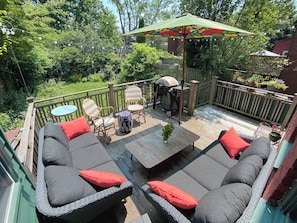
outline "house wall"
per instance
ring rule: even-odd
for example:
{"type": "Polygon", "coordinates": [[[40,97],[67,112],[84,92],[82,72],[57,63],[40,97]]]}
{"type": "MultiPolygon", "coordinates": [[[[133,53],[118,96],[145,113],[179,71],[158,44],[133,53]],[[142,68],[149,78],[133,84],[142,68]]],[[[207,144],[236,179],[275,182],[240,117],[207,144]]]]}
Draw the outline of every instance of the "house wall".
{"type": "Polygon", "coordinates": [[[22,222],[38,223],[39,221],[36,213],[35,206],[35,186],[29,175],[11,148],[1,128],[0,129],[0,161],[3,166],[15,183],[13,188],[11,202],[9,210],[7,222],[10,223],[24,223],[22,222]]]}
{"type": "Polygon", "coordinates": [[[293,94],[297,92],[297,81],[296,83],[297,75],[297,28],[292,39],[288,54],[288,58],[291,63],[290,65],[281,71],[280,78],[284,80],[287,85],[289,86],[288,89],[286,89],[284,93],[289,94],[293,94]]]}
{"type": "Polygon", "coordinates": [[[287,39],[280,40],[275,43],[273,50],[273,52],[283,56],[287,56],[288,51],[289,51],[292,40],[292,38],[285,38],[287,39]]]}

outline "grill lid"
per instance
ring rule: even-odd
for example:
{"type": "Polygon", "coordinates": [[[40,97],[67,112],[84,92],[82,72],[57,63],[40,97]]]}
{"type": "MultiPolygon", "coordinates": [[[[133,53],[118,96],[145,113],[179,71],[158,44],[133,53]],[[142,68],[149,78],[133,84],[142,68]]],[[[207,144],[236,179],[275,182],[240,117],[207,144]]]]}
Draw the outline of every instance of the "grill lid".
{"type": "Polygon", "coordinates": [[[179,84],[178,81],[174,78],[170,76],[165,76],[163,77],[159,79],[158,79],[157,83],[164,86],[169,87],[177,86],[179,84]]]}

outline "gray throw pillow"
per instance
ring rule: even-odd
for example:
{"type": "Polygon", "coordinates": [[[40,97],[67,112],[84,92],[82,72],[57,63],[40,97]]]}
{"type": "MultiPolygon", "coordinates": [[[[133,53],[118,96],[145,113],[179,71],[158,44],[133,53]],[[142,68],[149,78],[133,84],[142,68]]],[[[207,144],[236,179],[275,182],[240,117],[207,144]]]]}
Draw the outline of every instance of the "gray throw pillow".
{"type": "Polygon", "coordinates": [[[247,148],[242,152],[240,156],[239,161],[251,155],[260,155],[264,161],[265,163],[268,158],[270,153],[270,141],[268,138],[264,137],[260,137],[260,138],[255,139],[248,148],[247,148]]]}
{"type": "Polygon", "coordinates": [[[80,199],[90,195],[96,193],[96,190],[86,181],[80,177],[77,169],[71,167],[63,166],[47,166],[45,169],[45,179],[47,187],[48,193],[48,198],[51,205],[55,207],[62,206],[80,199]]]}
{"type": "Polygon", "coordinates": [[[48,123],[45,124],[44,130],[44,134],[45,138],[46,138],[50,137],[55,139],[61,143],[68,149],[69,149],[69,145],[68,140],[66,136],[60,126],[56,124],[48,122],[48,123]]]}
{"type": "Polygon", "coordinates": [[[50,165],[57,165],[72,166],[72,157],[70,151],[62,144],[56,140],[52,138],[45,138],[43,147],[42,158],[43,162],[45,166],[50,165]]]}
{"type": "Polygon", "coordinates": [[[209,192],[203,197],[198,201],[198,205],[194,214],[192,222],[197,223],[206,223],[213,222],[228,223],[235,222],[241,215],[245,209],[252,195],[252,188],[246,184],[238,183],[231,184],[225,185],[209,192]]]}
{"type": "Polygon", "coordinates": [[[224,185],[232,183],[244,183],[250,186],[252,186],[259,173],[262,166],[263,166],[263,162],[262,158],[258,155],[251,155],[242,160],[236,164],[236,165],[229,169],[222,182],[222,185],[224,185]]]}

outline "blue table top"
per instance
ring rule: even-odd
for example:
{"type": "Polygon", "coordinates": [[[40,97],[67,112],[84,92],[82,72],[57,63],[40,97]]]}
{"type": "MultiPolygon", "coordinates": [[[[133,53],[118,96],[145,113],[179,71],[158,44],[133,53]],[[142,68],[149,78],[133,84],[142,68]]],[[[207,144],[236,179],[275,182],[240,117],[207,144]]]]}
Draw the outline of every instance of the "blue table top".
{"type": "Polygon", "coordinates": [[[77,110],[77,107],[73,105],[65,105],[57,107],[52,110],[51,109],[51,114],[55,116],[62,116],[69,115],[73,113],[77,110]]]}

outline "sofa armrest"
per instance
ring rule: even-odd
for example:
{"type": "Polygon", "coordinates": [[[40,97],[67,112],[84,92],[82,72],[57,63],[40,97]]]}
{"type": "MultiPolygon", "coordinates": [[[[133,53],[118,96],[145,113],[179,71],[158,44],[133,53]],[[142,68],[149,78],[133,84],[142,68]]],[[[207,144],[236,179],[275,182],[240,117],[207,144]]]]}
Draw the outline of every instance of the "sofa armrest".
{"type": "Polygon", "coordinates": [[[145,184],[141,189],[142,189],[146,197],[151,203],[155,208],[163,213],[167,220],[167,222],[189,223],[191,222],[176,208],[166,200],[152,191],[149,186],[150,185],[145,184]]]}
{"type": "Polygon", "coordinates": [[[269,156],[266,162],[261,169],[261,170],[252,187],[252,196],[248,205],[241,216],[237,221],[237,223],[246,223],[250,222],[253,214],[260,199],[262,195],[268,180],[272,171],[275,159],[276,159],[277,153],[277,148],[273,145],[271,145],[271,151],[269,156]]]}

